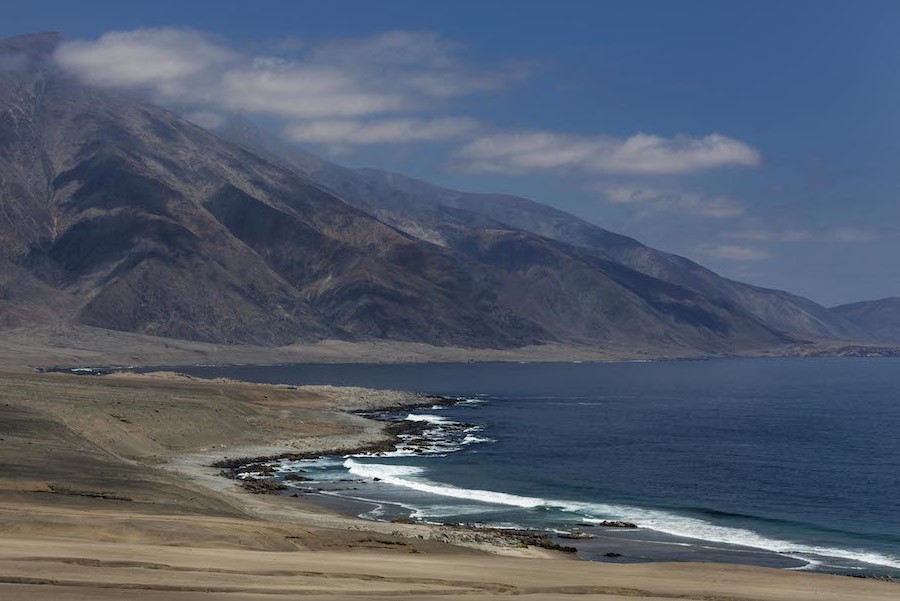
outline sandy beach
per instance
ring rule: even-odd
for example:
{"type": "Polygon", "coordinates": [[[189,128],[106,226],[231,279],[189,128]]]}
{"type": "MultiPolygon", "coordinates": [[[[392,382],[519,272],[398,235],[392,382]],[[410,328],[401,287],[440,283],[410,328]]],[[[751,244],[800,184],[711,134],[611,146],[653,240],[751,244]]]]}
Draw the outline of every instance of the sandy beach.
{"type": "Polygon", "coordinates": [[[591,598],[601,599],[794,600],[896,599],[900,591],[895,583],[790,571],[719,564],[647,564],[617,565],[587,562],[496,535],[446,527],[372,522],[337,514],[301,499],[249,494],[209,465],[218,459],[355,448],[384,441],[383,425],[346,411],[423,403],[415,394],[360,389],[255,385],[228,381],[200,381],[173,374],[82,376],[10,370],[0,373],[0,598],[17,600],[172,599],[368,599],[395,595],[413,599],[484,598],[522,594],[534,599],[591,598]]]}

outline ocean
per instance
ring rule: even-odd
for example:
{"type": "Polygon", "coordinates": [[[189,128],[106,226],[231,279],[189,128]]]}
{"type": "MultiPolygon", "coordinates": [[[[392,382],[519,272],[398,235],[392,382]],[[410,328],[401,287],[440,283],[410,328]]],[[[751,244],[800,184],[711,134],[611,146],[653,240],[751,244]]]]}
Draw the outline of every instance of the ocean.
{"type": "Polygon", "coordinates": [[[363,516],[381,520],[405,515],[429,522],[587,532],[597,538],[571,541],[585,559],[622,562],[666,560],[723,561],[866,575],[900,576],[900,359],[788,358],[606,363],[485,363],[393,365],[294,365],[179,368],[192,375],[291,384],[331,384],[414,390],[469,399],[461,404],[384,416],[425,423],[426,445],[417,451],[410,445],[380,456],[332,457],[280,466],[284,473],[301,472],[326,494],[355,503],[363,516]],[[625,520],[639,525],[637,531],[599,527],[604,520],[625,520]]]}

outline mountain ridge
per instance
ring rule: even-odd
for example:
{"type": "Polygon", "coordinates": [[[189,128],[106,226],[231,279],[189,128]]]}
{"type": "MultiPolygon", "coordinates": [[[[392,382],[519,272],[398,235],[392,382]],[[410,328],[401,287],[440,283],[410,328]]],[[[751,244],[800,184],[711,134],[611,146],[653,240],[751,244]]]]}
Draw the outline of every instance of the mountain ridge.
{"type": "Polygon", "coordinates": [[[857,326],[811,301],[787,292],[762,288],[724,278],[688,259],[648,247],[629,237],[609,231],[555,208],[525,198],[502,194],[458,192],[403,175],[370,168],[352,169],[339,166],[270,136],[239,117],[228,122],[218,131],[223,137],[315,179],[342,198],[410,234],[446,246],[449,226],[455,221],[447,212],[455,208],[472,226],[473,214],[484,219],[596,252],[602,256],[650,276],[734,303],[788,335],[811,341],[834,338],[864,339],[868,336],[857,326]],[[434,216],[442,212],[440,221],[434,216]]]}
{"type": "MultiPolygon", "coordinates": [[[[21,67],[0,72],[0,231],[0,327],[62,323],[214,343],[278,346],[327,339],[401,341],[446,346],[513,348],[539,344],[569,344],[656,354],[727,354],[835,338],[858,338],[857,329],[825,311],[820,327],[786,331],[772,316],[728,294],[687,284],[618,251],[639,249],[655,260],[665,254],[551,208],[514,197],[464,194],[377,170],[349,170],[299,150],[293,160],[247,141],[258,133],[247,124],[240,137],[212,133],[172,113],[124,93],[89,87],[60,72],[45,58],[59,38],[51,35],[0,42],[0,51],[24,59],[21,67]]],[[[784,293],[763,291],[767,303],[791,307],[775,314],[820,319],[818,305],[784,293]]],[[[723,279],[708,271],[714,285],[723,279]]]]}
{"type": "Polygon", "coordinates": [[[850,321],[870,334],[873,339],[884,343],[900,344],[900,297],[888,297],[888,298],[850,303],[831,308],[830,312],[850,321]]]}

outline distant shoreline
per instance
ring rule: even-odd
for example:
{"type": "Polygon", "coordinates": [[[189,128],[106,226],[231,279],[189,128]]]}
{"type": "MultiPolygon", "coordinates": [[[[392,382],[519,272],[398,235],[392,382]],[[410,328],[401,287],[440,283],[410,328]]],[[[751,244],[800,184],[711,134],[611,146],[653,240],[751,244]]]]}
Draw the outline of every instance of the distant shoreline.
{"type": "Polygon", "coordinates": [[[871,359],[900,358],[900,348],[888,347],[849,346],[836,349],[812,350],[808,352],[794,352],[779,354],[720,355],[666,356],[651,358],[614,358],[568,359],[553,357],[526,359],[489,357],[481,359],[470,358],[465,360],[434,358],[426,360],[362,361],[345,358],[330,360],[314,360],[271,362],[262,361],[213,363],[110,364],[79,365],[75,366],[53,365],[31,367],[39,372],[85,375],[105,375],[118,372],[151,373],[162,371],[176,371],[186,368],[216,368],[221,369],[251,367],[284,367],[294,365],[390,365],[488,363],[632,363],[760,359],[811,358],[867,358],[871,359]]]}
{"type": "Polygon", "coordinates": [[[442,347],[421,343],[385,341],[352,342],[333,340],[305,343],[284,347],[261,347],[207,343],[163,338],[80,326],[54,327],[45,326],[5,330],[0,338],[0,367],[11,368],[44,369],[56,367],[103,366],[141,367],[161,366],[290,364],[295,363],[378,363],[493,362],[642,361],[801,356],[900,356],[900,347],[851,341],[811,343],[743,350],[739,352],[707,353],[681,348],[634,349],[623,343],[607,347],[562,345],[553,343],[510,349],[442,347]]]}

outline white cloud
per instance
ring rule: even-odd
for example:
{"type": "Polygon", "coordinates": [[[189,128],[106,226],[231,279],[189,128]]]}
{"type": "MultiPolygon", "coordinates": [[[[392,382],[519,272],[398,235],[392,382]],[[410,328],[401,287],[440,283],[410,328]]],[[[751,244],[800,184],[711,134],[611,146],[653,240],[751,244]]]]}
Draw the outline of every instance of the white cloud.
{"type": "Polygon", "coordinates": [[[697,251],[709,259],[739,262],[758,261],[768,260],[772,255],[767,251],[756,248],[746,246],[730,244],[703,244],[697,247],[697,251]]]}
{"type": "Polygon", "coordinates": [[[106,33],[95,41],[69,41],[61,43],[54,55],[59,65],[95,85],[117,87],[150,87],[165,95],[176,92],[183,83],[210,70],[223,67],[235,59],[236,55],[226,48],[213,42],[210,37],[202,33],[185,29],[143,29],[127,32],[118,31],[106,33]]]}
{"type": "Polygon", "coordinates": [[[746,213],[743,205],[735,199],[721,195],[708,195],[671,188],[630,184],[615,184],[597,183],[592,188],[603,194],[607,201],[614,204],[625,204],[634,205],[643,213],[656,213],[670,211],[680,211],[716,219],[737,217],[746,213]]]}
{"type": "Polygon", "coordinates": [[[412,100],[398,91],[382,90],[366,86],[351,75],[333,68],[293,64],[270,60],[258,60],[249,66],[236,68],[223,73],[219,84],[221,105],[226,109],[276,115],[281,117],[303,119],[365,116],[406,109],[412,105],[412,100]]]}
{"type": "Polygon", "coordinates": [[[466,170],[477,172],[492,172],[510,174],[522,174],[534,171],[571,169],[591,173],[612,173],[646,175],[680,174],[727,166],[756,166],[762,161],[759,152],[745,143],[716,133],[699,138],[684,136],[666,138],[640,133],[625,139],[603,136],[583,136],[542,131],[526,131],[488,134],[481,136],[464,146],[457,155],[466,170]]]}
{"type": "Polygon", "coordinates": [[[157,101],[200,117],[194,122],[202,123],[204,117],[230,112],[247,112],[279,118],[290,123],[286,129],[295,140],[339,142],[345,145],[401,142],[452,137],[464,129],[471,132],[473,120],[461,118],[411,118],[409,114],[438,110],[448,98],[499,89],[528,75],[526,67],[516,66],[476,69],[462,61],[460,47],[434,33],[394,31],[364,38],[317,43],[295,43],[280,48],[286,56],[255,56],[233,50],[207,34],[191,30],[166,28],[107,33],[93,41],[72,41],[61,44],[54,55],[60,67],[94,85],[147,91],[157,101]]]}
{"type": "Polygon", "coordinates": [[[874,231],[866,229],[853,227],[837,227],[827,231],[827,235],[832,241],[851,243],[862,243],[875,241],[878,237],[874,231]]]}
{"type": "Polygon", "coordinates": [[[473,119],[463,117],[449,118],[423,119],[409,118],[368,121],[346,120],[316,121],[292,124],[285,129],[285,136],[293,141],[333,145],[349,144],[354,145],[361,145],[431,141],[454,138],[472,131],[478,127],[478,123],[473,119]]]}
{"type": "Polygon", "coordinates": [[[756,241],[799,242],[803,242],[813,240],[815,236],[810,230],[803,229],[766,230],[761,229],[752,229],[733,232],[729,232],[724,236],[741,240],[756,241]]]}
{"type": "Polygon", "coordinates": [[[715,133],[697,138],[682,136],[667,138],[642,133],[623,139],[607,136],[582,136],[540,131],[481,133],[458,117],[435,118],[433,113],[445,111],[447,103],[459,97],[502,89],[531,75],[534,66],[519,61],[475,66],[465,59],[465,47],[431,32],[390,31],[366,37],[318,42],[293,39],[272,47],[272,55],[242,52],[205,33],[188,29],[160,28],[109,32],[94,40],[61,42],[54,55],[61,68],[95,85],[139,90],[149,94],[153,100],[189,114],[254,113],[286,122],[284,130],[296,140],[348,145],[436,140],[458,136],[463,130],[471,138],[456,154],[466,170],[517,174],[531,171],[576,170],[588,173],[617,173],[641,175],[680,174],[726,166],[759,164],[761,155],[746,143],[715,133]]]}
{"type": "Polygon", "coordinates": [[[365,72],[378,78],[388,78],[410,92],[434,98],[446,98],[500,89],[528,77],[534,69],[530,64],[520,61],[506,62],[489,68],[474,70],[459,59],[464,48],[459,44],[431,32],[389,31],[374,36],[349,40],[330,41],[315,48],[311,56],[314,63],[336,66],[345,71],[365,72]]]}
{"type": "Polygon", "coordinates": [[[764,241],[785,242],[789,243],[819,241],[849,243],[862,243],[874,241],[878,238],[877,233],[868,229],[849,227],[837,227],[816,230],[804,229],[756,229],[728,232],[723,236],[736,239],[752,241],[764,241]]]}
{"type": "Polygon", "coordinates": [[[662,174],[683,173],[732,165],[754,166],[760,164],[761,158],[759,152],[743,142],[715,133],[699,138],[680,136],[668,139],[640,133],[627,139],[616,148],[609,160],[608,170],[625,173],[662,174]]]}

